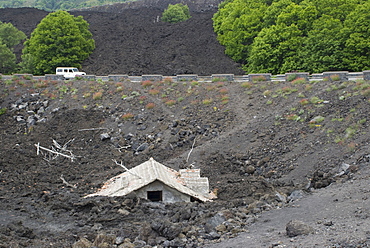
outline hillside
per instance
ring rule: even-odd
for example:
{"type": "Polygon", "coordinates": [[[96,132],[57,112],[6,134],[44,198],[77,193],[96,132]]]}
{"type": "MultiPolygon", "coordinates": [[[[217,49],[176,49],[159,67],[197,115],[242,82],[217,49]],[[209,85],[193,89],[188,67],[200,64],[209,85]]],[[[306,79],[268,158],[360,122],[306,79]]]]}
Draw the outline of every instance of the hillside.
{"type": "MultiPolygon", "coordinates": [[[[32,80],[25,78],[0,79],[0,247],[71,247],[75,248],[96,247],[159,247],[257,248],[264,247],[369,247],[370,214],[369,166],[370,158],[369,141],[370,82],[360,81],[276,81],[230,82],[219,79],[212,82],[177,81],[169,77],[161,81],[81,81],[77,80],[59,81],[32,80]],[[201,169],[202,177],[208,177],[211,189],[219,197],[212,202],[201,203],[197,202],[169,204],[148,202],[135,196],[83,198],[88,194],[95,192],[108,179],[125,171],[115,160],[130,169],[151,158],[174,169],[194,167],[201,169]],[[36,145],[72,156],[73,160],[37,149],[36,145]],[[297,224],[289,227],[290,220],[302,221],[303,225],[297,224]]],[[[242,74],[235,63],[225,56],[212,31],[211,18],[217,6],[212,0],[188,2],[193,18],[186,22],[173,25],[157,22],[156,18],[169,2],[147,0],[123,5],[114,5],[72,12],[83,17],[89,22],[97,47],[92,56],[82,64],[86,73],[99,75],[118,74],[142,75],[158,73],[166,76],[185,73],[204,75],[219,73],[242,74]]],[[[35,9],[0,9],[0,20],[10,22],[29,35],[37,24],[48,13],[35,9]]]]}
{"type": "MultiPolygon", "coordinates": [[[[140,75],[145,74],[158,74],[167,75],[188,74],[209,75],[219,73],[243,74],[238,65],[224,54],[224,48],[217,41],[213,31],[211,18],[217,9],[218,1],[188,2],[192,18],[184,22],[174,24],[164,23],[157,20],[169,3],[176,3],[172,0],[166,1],[140,1],[124,4],[118,4],[71,12],[75,15],[81,15],[90,25],[90,30],[96,43],[96,48],[90,58],[83,62],[82,69],[89,74],[101,75],[118,74],[140,75]]],[[[0,21],[9,22],[29,36],[41,19],[46,16],[48,12],[30,8],[21,8],[19,9],[0,9],[0,21]]],[[[20,56],[21,46],[17,50],[18,57],[20,56]]]]}
{"type": "MultiPolygon", "coordinates": [[[[256,236],[249,236],[228,247],[243,247],[243,241],[254,245],[262,241],[269,245],[287,242],[301,247],[315,240],[321,240],[316,247],[365,247],[368,218],[369,191],[355,183],[365,184],[369,177],[369,120],[368,83],[362,81],[340,82],[253,82],[177,82],[169,78],[159,82],[146,81],[142,83],[126,81],[119,82],[53,81],[7,80],[1,82],[0,108],[8,108],[0,117],[1,126],[0,153],[1,174],[0,247],[60,247],[69,247],[77,241],[91,244],[99,236],[95,242],[120,244],[124,247],[143,247],[144,242],[152,247],[200,247],[227,239],[252,228],[258,221],[265,211],[282,207],[287,213],[274,215],[282,218],[270,228],[271,236],[264,236],[263,229],[251,229],[256,236]],[[117,160],[130,169],[152,157],[175,170],[192,164],[210,179],[210,187],[218,194],[218,199],[209,203],[155,204],[138,199],[134,196],[110,198],[85,199],[81,197],[97,190],[105,180],[122,172],[122,168],[111,160],[117,160]],[[293,209],[301,213],[307,223],[315,227],[317,233],[293,239],[282,233],[293,209]],[[36,145],[61,151],[57,144],[76,157],[73,161],[44,152],[37,155],[36,145]],[[329,201],[319,197],[300,208],[300,197],[316,196],[330,185],[329,201]],[[315,210],[317,206],[337,210],[328,216],[307,215],[300,211],[315,210]],[[346,208],[338,208],[345,203],[346,208]],[[337,187],[337,193],[331,193],[337,187]]],[[[257,245],[252,247],[269,247],[257,245]]]]}

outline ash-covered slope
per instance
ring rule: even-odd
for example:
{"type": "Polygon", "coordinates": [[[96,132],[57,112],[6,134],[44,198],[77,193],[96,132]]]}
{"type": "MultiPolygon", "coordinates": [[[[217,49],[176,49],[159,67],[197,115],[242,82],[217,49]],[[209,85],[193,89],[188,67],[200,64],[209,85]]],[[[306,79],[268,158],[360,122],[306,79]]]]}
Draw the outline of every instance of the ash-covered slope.
{"type": "MultiPolygon", "coordinates": [[[[213,31],[211,18],[217,10],[218,1],[193,3],[189,2],[192,18],[184,22],[173,24],[165,23],[160,21],[161,14],[166,6],[174,1],[140,1],[135,3],[117,4],[70,12],[75,15],[82,15],[90,25],[90,30],[96,43],[96,49],[90,57],[82,63],[82,69],[88,73],[97,75],[120,74],[138,75],[147,74],[159,74],[166,75],[189,74],[209,75],[219,73],[243,74],[240,66],[224,54],[224,47],[219,44],[213,31]]],[[[22,8],[18,9],[0,9],[0,21],[10,22],[29,36],[35,27],[48,12],[30,8],[22,8]]],[[[19,58],[22,47],[18,46],[16,51],[19,58]]]]}

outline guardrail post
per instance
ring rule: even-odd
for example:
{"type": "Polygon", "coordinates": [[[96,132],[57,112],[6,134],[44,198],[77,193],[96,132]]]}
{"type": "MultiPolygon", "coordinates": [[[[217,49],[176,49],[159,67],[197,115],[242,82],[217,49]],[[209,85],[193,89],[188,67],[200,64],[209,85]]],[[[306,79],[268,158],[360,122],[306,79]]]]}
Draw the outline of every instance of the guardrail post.
{"type": "Polygon", "coordinates": [[[45,80],[64,80],[64,76],[63,75],[49,74],[45,74],[45,80]]]}
{"type": "Polygon", "coordinates": [[[213,74],[211,75],[212,81],[217,81],[215,80],[222,81],[226,81],[231,82],[229,81],[234,81],[234,74],[213,74]]]}
{"type": "Polygon", "coordinates": [[[363,79],[367,81],[369,81],[370,79],[370,70],[366,70],[364,71],[363,72],[363,79]]]}
{"type": "Polygon", "coordinates": [[[111,81],[120,82],[118,81],[123,81],[127,79],[128,79],[128,75],[124,74],[125,75],[108,75],[108,80],[111,81]]]}
{"type": "Polygon", "coordinates": [[[78,76],[80,77],[84,80],[91,81],[95,81],[96,80],[96,76],[94,75],[81,75],[83,76],[78,76]]]}
{"type": "Polygon", "coordinates": [[[196,74],[185,74],[183,75],[177,75],[176,78],[177,81],[198,81],[198,75],[196,74]]]}
{"type": "Polygon", "coordinates": [[[307,72],[297,72],[295,73],[286,73],[285,76],[285,80],[288,82],[295,81],[293,80],[299,79],[303,79],[308,82],[309,80],[309,73],[307,72]]]}
{"type": "Polygon", "coordinates": [[[331,71],[329,72],[323,72],[323,80],[330,81],[344,81],[348,80],[348,71],[331,71]]]}
{"type": "Polygon", "coordinates": [[[264,81],[271,81],[271,73],[262,73],[260,74],[248,74],[248,80],[249,82],[264,81]]]}
{"type": "Polygon", "coordinates": [[[142,75],[142,81],[161,81],[163,80],[163,76],[161,75],[142,75]]]}

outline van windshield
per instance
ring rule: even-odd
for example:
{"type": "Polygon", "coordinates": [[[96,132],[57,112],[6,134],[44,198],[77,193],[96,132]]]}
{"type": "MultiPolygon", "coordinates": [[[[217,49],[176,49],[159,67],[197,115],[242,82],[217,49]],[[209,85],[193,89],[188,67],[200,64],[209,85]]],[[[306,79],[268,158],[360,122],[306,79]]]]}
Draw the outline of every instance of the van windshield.
{"type": "Polygon", "coordinates": [[[75,72],[79,72],[80,71],[76,68],[73,68],[74,73],[75,72]]]}

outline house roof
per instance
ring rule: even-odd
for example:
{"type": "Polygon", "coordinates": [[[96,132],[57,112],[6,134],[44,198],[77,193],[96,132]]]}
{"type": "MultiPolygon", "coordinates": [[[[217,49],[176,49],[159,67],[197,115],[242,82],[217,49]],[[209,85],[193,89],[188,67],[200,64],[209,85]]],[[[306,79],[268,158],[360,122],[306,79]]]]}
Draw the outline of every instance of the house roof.
{"type": "Polygon", "coordinates": [[[205,195],[190,188],[186,186],[185,180],[181,177],[180,173],[156,161],[152,157],[149,160],[127,171],[112,178],[105,183],[102,188],[95,193],[86,196],[86,197],[99,196],[121,196],[126,195],[143,187],[157,180],[174,189],[178,191],[193,197],[202,201],[208,201],[215,197],[211,194],[205,195]]]}

